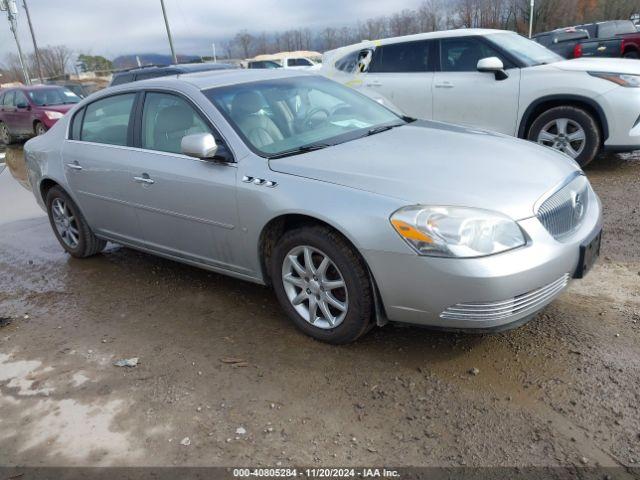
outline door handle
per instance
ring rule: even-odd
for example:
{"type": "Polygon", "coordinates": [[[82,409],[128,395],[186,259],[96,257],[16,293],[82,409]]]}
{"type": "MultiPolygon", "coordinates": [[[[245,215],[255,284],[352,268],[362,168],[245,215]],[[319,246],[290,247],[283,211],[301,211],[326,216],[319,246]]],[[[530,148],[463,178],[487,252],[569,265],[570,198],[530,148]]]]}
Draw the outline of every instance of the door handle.
{"type": "Polygon", "coordinates": [[[382,86],[381,82],[377,81],[373,81],[365,84],[367,85],[365,86],[370,87],[378,87],[382,86]]]}
{"type": "Polygon", "coordinates": [[[156,182],[150,178],[149,177],[147,174],[143,174],[143,176],[136,176],[132,178],[138,183],[149,184],[153,184],[156,182]]]}
{"type": "Polygon", "coordinates": [[[435,85],[435,88],[446,89],[450,89],[454,88],[454,85],[450,83],[440,83],[435,85]]]}
{"type": "Polygon", "coordinates": [[[83,167],[81,166],[76,162],[72,163],[67,163],[67,167],[74,170],[78,170],[78,171],[83,169],[83,167]]]}

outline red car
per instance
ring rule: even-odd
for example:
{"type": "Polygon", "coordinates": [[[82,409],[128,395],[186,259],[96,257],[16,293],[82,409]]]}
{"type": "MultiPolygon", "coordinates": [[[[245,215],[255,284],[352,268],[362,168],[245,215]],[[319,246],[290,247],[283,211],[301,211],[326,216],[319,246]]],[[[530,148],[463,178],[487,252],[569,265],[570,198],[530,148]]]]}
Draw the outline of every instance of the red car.
{"type": "Polygon", "coordinates": [[[76,94],[65,88],[57,86],[33,86],[31,87],[17,87],[0,90],[0,143],[9,144],[19,139],[43,134],[50,128],[75,104],[82,100],[76,94]]]}

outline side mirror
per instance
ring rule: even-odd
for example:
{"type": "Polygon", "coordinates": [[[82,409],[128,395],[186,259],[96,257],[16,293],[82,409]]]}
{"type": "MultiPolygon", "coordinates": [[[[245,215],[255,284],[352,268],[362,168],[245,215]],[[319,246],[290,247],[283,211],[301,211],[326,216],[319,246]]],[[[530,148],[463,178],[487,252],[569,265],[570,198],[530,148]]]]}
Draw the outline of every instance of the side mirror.
{"type": "Polygon", "coordinates": [[[208,133],[199,133],[197,134],[188,135],[182,138],[181,143],[181,150],[183,154],[200,159],[212,159],[215,157],[218,150],[218,146],[212,134],[208,133]]]}
{"type": "Polygon", "coordinates": [[[502,61],[497,57],[488,57],[479,60],[477,64],[477,71],[482,72],[494,73],[496,80],[505,80],[508,76],[504,69],[504,65],[502,61]]]}
{"type": "Polygon", "coordinates": [[[19,109],[28,109],[29,107],[30,106],[26,103],[23,102],[21,103],[16,104],[16,108],[19,109]]]}

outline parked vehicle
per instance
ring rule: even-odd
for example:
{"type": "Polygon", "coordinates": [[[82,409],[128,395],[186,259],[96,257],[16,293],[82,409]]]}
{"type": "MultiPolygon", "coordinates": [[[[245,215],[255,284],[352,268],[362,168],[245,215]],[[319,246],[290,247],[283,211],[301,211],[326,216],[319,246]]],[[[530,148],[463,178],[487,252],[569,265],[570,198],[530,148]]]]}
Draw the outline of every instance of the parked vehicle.
{"type": "Polygon", "coordinates": [[[75,93],[79,98],[85,98],[99,89],[97,84],[92,82],[90,83],[84,83],[69,81],[50,81],[46,84],[60,86],[68,89],[75,93]]]}
{"type": "Polygon", "coordinates": [[[31,136],[44,134],[50,128],[75,104],[82,100],[77,95],[68,89],[56,86],[33,86],[29,87],[18,87],[5,89],[0,91],[0,143],[9,144],[21,138],[27,138],[31,136]]]}
{"type": "Polygon", "coordinates": [[[574,52],[574,58],[585,57],[621,57],[633,59],[640,59],[640,34],[635,27],[632,21],[628,20],[617,20],[580,25],[575,28],[586,30],[590,36],[590,40],[580,41],[574,52]]]}
{"type": "Polygon", "coordinates": [[[621,57],[635,59],[640,58],[640,35],[631,20],[617,20],[580,25],[575,27],[537,34],[533,39],[565,58],[596,57],[621,57]]]}
{"type": "Polygon", "coordinates": [[[111,82],[109,86],[113,86],[136,81],[166,76],[217,70],[233,69],[237,68],[235,65],[223,63],[194,63],[192,64],[183,64],[163,66],[146,66],[118,72],[113,74],[111,82]]]}
{"type": "Polygon", "coordinates": [[[304,57],[286,57],[281,60],[281,64],[283,68],[288,69],[295,69],[299,70],[312,69],[319,69],[321,65],[308,58],[304,57]]]}
{"type": "Polygon", "coordinates": [[[246,68],[251,69],[267,69],[282,68],[282,65],[274,61],[268,60],[257,60],[252,61],[247,61],[247,65],[246,68]]]}
{"type": "Polygon", "coordinates": [[[385,98],[408,116],[473,126],[528,139],[565,152],[583,166],[589,163],[600,150],[627,151],[640,149],[640,62],[595,58],[567,61],[539,44],[512,32],[496,30],[469,29],[438,32],[361,43],[326,53],[322,71],[324,75],[371,95],[385,98]]]}
{"type": "Polygon", "coordinates": [[[402,118],[368,97],[320,76],[275,69],[232,71],[158,79],[114,87],[83,101],[47,135],[30,140],[25,147],[28,174],[36,200],[47,210],[53,231],[64,249],[74,257],[88,257],[101,251],[108,240],[185,263],[273,287],[284,311],[301,330],[322,341],[348,343],[388,320],[457,329],[487,330],[513,327],[529,319],[562,291],[571,278],[581,278],[597,258],[602,223],[600,202],[582,171],[567,156],[531,143],[464,127],[402,118]]]}
{"type": "Polygon", "coordinates": [[[574,52],[576,47],[581,41],[590,39],[587,30],[579,30],[572,27],[537,34],[533,36],[533,40],[539,43],[552,51],[565,58],[574,58],[574,52]]]}

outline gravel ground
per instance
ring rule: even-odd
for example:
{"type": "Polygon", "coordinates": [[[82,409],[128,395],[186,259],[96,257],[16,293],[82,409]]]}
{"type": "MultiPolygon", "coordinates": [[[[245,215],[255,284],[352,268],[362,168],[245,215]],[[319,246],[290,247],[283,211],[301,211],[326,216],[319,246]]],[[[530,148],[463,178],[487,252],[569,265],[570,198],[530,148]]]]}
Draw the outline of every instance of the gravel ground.
{"type": "Polygon", "coordinates": [[[0,174],[0,339],[0,465],[277,465],[516,466],[636,466],[640,461],[640,188],[640,154],[602,157],[586,170],[605,207],[605,233],[601,259],[585,280],[576,282],[532,322],[514,331],[482,336],[438,333],[424,329],[390,325],[372,332],[353,346],[335,347],[319,343],[297,332],[286,320],[271,290],[112,245],[101,255],[81,262],[64,255],[32,197],[15,182],[25,180],[20,148],[7,150],[7,170],[0,174]],[[139,357],[137,367],[113,367],[116,359],[139,357]]]}

